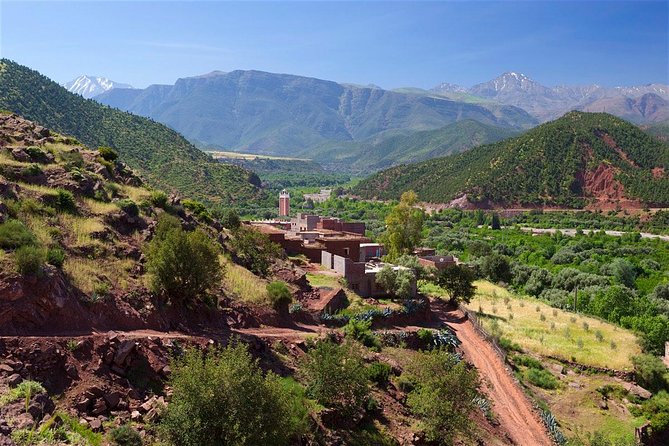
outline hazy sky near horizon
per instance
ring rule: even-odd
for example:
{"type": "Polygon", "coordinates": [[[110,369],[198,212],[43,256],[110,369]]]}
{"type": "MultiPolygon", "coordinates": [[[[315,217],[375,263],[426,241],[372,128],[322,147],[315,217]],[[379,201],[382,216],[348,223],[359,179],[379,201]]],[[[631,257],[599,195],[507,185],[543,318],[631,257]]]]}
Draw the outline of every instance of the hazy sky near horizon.
{"type": "Polygon", "coordinates": [[[62,84],[82,74],[99,75],[140,88],[156,83],[171,84],[178,78],[202,74],[215,70],[251,69],[310,76],[342,82],[378,85],[385,88],[408,86],[430,88],[443,81],[467,86],[486,81],[506,71],[521,72],[545,85],[598,83],[607,86],[669,83],[669,1],[566,1],[352,2],[96,1],[44,2],[0,0],[0,55],[33,68],[62,84]]]}

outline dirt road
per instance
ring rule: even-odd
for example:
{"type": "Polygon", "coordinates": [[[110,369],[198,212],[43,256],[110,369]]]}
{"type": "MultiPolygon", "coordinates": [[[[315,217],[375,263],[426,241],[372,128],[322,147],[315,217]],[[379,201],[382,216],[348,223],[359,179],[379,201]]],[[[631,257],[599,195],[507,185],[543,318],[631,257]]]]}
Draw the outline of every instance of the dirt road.
{"type": "Polygon", "coordinates": [[[443,302],[433,302],[432,307],[442,320],[455,330],[458,337],[462,343],[461,347],[467,360],[471,362],[477,369],[485,385],[485,390],[493,406],[493,411],[497,416],[502,427],[506,429],[513,442],[520,446],[549,446],[553,444],[549,437],[546,429],[521,389],[514,379],[502,360],[495,352],[490,344],[479,335],[470,321],[464,318],[464,314],[459,310],[448,309],[443,302]]]}

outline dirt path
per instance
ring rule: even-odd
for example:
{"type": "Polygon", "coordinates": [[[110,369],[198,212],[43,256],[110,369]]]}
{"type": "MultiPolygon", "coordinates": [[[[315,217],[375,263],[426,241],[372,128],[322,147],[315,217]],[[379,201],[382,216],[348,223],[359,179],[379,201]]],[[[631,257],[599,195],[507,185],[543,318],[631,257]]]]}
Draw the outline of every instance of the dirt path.
{"type": "Polygon", "coordinates": [[[514,379],[502,360],[495,352],[490,344],[479,335],[470,321],[464,318],[464,314],[459,310],[448,309],[443,302],[432,302],[432,310],[448,325],[456,331],[458,337],[462,343],[461,347],[467,360],[475,366],[484,382],[485,389],[493,405],[494,412],[498,416],[501,426],[507,430],[514,443],[520,446],[549,446],[553,444],[547,433],[546,429],[521,389],[514,379]]]}

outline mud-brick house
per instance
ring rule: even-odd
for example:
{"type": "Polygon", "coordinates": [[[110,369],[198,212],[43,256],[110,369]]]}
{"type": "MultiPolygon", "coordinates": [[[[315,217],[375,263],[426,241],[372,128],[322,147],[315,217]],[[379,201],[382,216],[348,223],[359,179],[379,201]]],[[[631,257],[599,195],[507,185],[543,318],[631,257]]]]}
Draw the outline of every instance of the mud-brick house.
{"type": "Polygon", "coordinates": [[[451,255],[447,255],[439,256],[435,255],[426,256],[418,257],[418,260],[421,265],[426,268],[434,268],[440,271],[444,269],[449,266],[458,264],[458,259],[451,255]]]}
{"type": "Polygon", "coordinates": [[[384,245],[379,243],[360,243],[360,254],[359,261],[364,262],[371,259],[379,259],[385,255],[384,245]]]}
{"type": "MultiPolygon", "coordinates": [[[[405,267],[392,265],[378,261],[356,262],[349,258],[339,256],[323,250],[322,255],[321,264],[326,267],[333,270],[342,276],[348,282],[348,287],[362,297],[380,297],[388,295],[388,292],[377,284],[376,279],[377,274],[384,266],[391,266],[394,270],[407,269],[405,267]]],[[[415,296],[417,291],[416,281],[414,280],[412,287],[412,295],[415,296]]]]}

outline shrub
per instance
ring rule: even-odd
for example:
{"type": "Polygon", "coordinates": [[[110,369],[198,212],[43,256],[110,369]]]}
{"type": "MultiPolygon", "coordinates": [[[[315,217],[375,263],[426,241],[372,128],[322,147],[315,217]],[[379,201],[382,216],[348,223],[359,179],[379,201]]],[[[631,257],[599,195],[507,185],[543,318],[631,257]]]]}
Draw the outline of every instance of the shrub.
{"type": "Polygon", "coordinates": [[[224,227],[230,229],[234,230],[239,228],[241,224],[241,220],[237,212],[233,209],[227,209],[221,218],[221,222],[224,227]]]}
{"type": "Polygon", "coordinates": [[[266,285],[267,292],[273,307],[278,310],[278,309],[287,307],[291,303],[293,299],[292,293],[285,282],[281,281],[274,281],[266,285]]]}
{"type": "Polygon", "coordinates": [[[97,148],[100,156],[106,161],[111,162],[115,161],[118,157],[118,153],[113,149],[109,147],[103,146],[97,148]]]}
{"type": "Polygon", "coordinates": [[[47,252],[46,258],[46,262],[60,269],[63,265],[65,257],[65,253],[62,249],[58,248],[50,248],[47,252]]]}
{"type": "Polygon", "coordinates": [[[632,362],[634,366],[635,374],[636,379],[641,386],[655,393],[661,390],[669,390],[669,372],[660,358],[653,355],[645,354],[632,357],[632,362]]]}
{"type": "Polygon", "coordinates": [[[268,236],[252,228],[244,226],[240,226],[233,234],[230,240],[230,246],[235,262],[245,267],[255,274],[262,276],[267,276],[272,261],[281,256],[283,251],[280,246],[270,241],[268,236]]]}
{"type": "Polygon", "coordinates": [[[367,373],[360,353],[354,344],[348,343],[340,345],[328,340],[324,340],[316,343],[305,355],[301,372],[307,385],[307,394],[324,406],[334,409],[343,416],[351,416],[360,412],[364,406],[369,394],[367,373]]]}
{"type": "Polygon", "coordinates": [[[30,245],[19,247],[15,252],[15,260],[18,272],[25,276],[38,275],[41,273],[43,265],[46,259],[45,251],[41,247],[30,245]]]}
{"type": "Polygon", "coordinates": [[[164,209],[166,208],[167,204],[168,197],[166,193],[162,191],[153,191],[150,196],[149,201],[153,206],[164,209]]]}
{"type": "Polygon", "coordinates": [[[53,196],[54,207],[59,211],[63,212],[72,213],[76,213],[77,208],[76,203],[74,196],[71,192],[64,189],[56,189],[53,196]]]}
{"type": "Polygon", "coordinates": [[[479,378],[476,370],[468,367],[464,361],[460,361],[457,356],[440,349],[436,349],[429,352],[420,352],[409,364],[406,370],[409,380],[414,383],[414,388],[407,397],[407,404],[415,416],[420,417],[427,440],[442,445],[451,445],[457,436],[466,437],[474,432],[475,426],[470,417],[471,413],[478,408],[474,400],[478,395],[479,378]]]}
{"type": "Polygon", "coordinates": [[[129,199],[123,199],[116,202],[117,206],[130,217],[135,217],[139,216],[139,208],[133,200],[129,199]]]}
{"type": "Polygon", "coordinates": [[[32,244],[36,241],[34,234],[20,221],[11,219],[4,223],[0,224],[0,248],[9,249],[13,249],[32,244]]]}
{"type": "Polygon", "coordinates": [[[30,166],[26,167],[21,170],[21,175],[29,177],[33,177],[41,175],[43,172],[39,165],[35,164],[31,164],[30,166]]]}
{"type": "Polygon", "coordinates": [[[142,446],[143,443],[140,434],[133,428],[129,424],[125,424],[111,430],[110,434],[110,438],[113,444],[117,446],[142,446]]]}
{"type": "Polygon", "coordinates": [[[209,211],[205,205],[195,200],[189,200],[187,199],[182,201],[183,208],[190,210],[200,219],[205,222],[210,222],[212,219],[211,215],[209,211]]]}
{"type": "Polygon", "coordinates": [[[290,443],[293,438],[302,433],[299,429],[304,428],[304,420],[295,419],[296,409],[304,405],[304,400],[296,401],[299,396],[285,386],[277,376],[270,372],[264,375],[243,344],[235,343],[224,348],[210,350],[204,353],[194,349],[188,350],[181,359],[173,360],[170,381],[173,392],[170,403],[160,421],[159,430],[163,438],[172,444],[186,446],[216,446],[221,445],[252,446],[282,446],[290,443]]]}
{"type": "Polygon", "coordinates": [[[371,320],[360,320],[355,318],[351,318],[343,329],[345,336],[358,341],[367,347],[376,348],[380,348],[380,341],[375,337],[371,331],[371,320]]]}
{"type": "Polygon", "coordinates": [[[25,147],[25,152],[29,155],[32,160],[42,163],[48,161],[47,154],[39,148],[35,146],[31,146],[26,148],[25,147]]]}
{"type": "Polygon", "coordinates": [[[555,377],[551,373],[547,371],[542,369],[532,368],[528,368],[525,373],[525,377],[529,382],[538,387],[551,390],[557,388],[559,384],[555,377]]]}
{"type": "Polygon", "coordinates": [[[390,365],[380,362],[374,362],[367,367],[367,375],[369,380],[381,386],[385,386],[388,382],[390,375],[392,369],[390,365]]]}
{"type": "Polygon", "coordinates": [[[203,232],[198,230],[191,233],[184,232],[181,228],[169,227],[172,223],[166,218],[162,227],[156,229],[156,235],[149,245],[147,258],[149,272],[153,275],[152,282],[152,287],[155,292],[163,295],[173,302],[188,303],[202,296],[219,283],[222,276],[223,270],[218,259],[218,251],[211,240],[203,232]]]}
{"type": "Polygon", "coordinates": [[[65,151],[60,152],[58,156],[62,162],[66,165],[66,168],[71,169],[75,167],[79,168],[84,166],[84,161],[83,157],[81,153],[75,150],[65,151]]]}
{"type": "Polygon", "coordinates": [[[34,395],[47,392],[39,382],[28,380],[22,382],[15,387],[11,389],[6,393],[0,395],[0,407],[18,400],[25,400],[29,401],[32,397],[34,395]]]}

